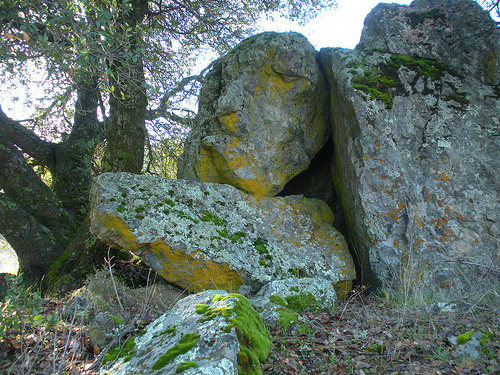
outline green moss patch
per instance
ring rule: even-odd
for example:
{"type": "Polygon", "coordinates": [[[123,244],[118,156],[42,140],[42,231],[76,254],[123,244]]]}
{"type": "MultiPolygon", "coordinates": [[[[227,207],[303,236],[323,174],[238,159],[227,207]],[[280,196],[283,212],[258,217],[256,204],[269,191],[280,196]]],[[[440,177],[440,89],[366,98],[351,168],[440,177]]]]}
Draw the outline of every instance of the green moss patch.
{"type": "Polygon", "coordinates": [[[271,348],[271,343],[270,336],[263,324],[260,316],[251,306],[248,300],[242,295],[233,293],[228,296],[222,295],[215,295],[212,301],[221,301],[232,298],[237,300],[233,309],[234,314],[225,317],[230,324],[223,330],[228,333],[234,328],[240,344],[240,351],[238,354],[238,370],[239,374],[262,374],[261,368],[260,364],[265,361],[271,348]]]}
{"type": "Polygon", "coordinates": [[[387,69],[383,69],[386,71],[376,70],[366,70],[363,75],[354,77],[351,82],[355,89],[366,93],[370,95],[370,99],[384,102],[387,108],[392,108],[393,95],[404,88],[397,75],[397,70],[387,69]]]}
{"type": "MultiPolygon", "coordinates": [[[[213,319],[218,316],[221,316],[227,319],[231,317],[233,314],[233,310],[228,306],[230,305],[226,305],[215,309],[209,308],[205,309],[205,312],[203,312],[204,317],[199,320],[201,322],[205,322],[213,319]]],[[[199,308],[197,312],[199,314],[201,313],[202,309],[203,308],[199,308]]],[[[199,306],[204,306],[202,305],[196,305],[199,306]]]]}
{"type": "MultiPolygon", "coordinates": [[[[355,68],[348,71],[355,76],[351,80],[352,86],[357,90],[368,94],[371,100],[378,100],[384,102],[387,108],[391,110],[393,103],[393,98],[397,95],[407,95],[405,88],[399,77],[398,71],[403,66],[417,73],[415,78],[411,85],[415,85],[420,77],[424,77],[438,82],[438,86],[442,84],[439,82],[446,72],[459,78],[461,76],[450,67],[428,59],[415,58],[408,56],[392,54],[387,62],[380,62],[379,64],[369,65],[364,59],[359,63],[352,63],[348,66],[351,66],[364,69],[362,75],[355,68]]],[[[460,109],[465,105],[469,103],[464,94],[455,92],[444,100],[454,100],[460,104],[460,109]]],[[[367,56],[373,54],[375,51],[365,51],[367,56]]]]}
{"type": "Polygon", "coordinates": [[[163,335],[176,333],[175,332],[177,326],[175,325],[173,326],[168,328],[163,331],[159,334],[153,336],[153,338],[163,335]]]}
{"type": "Polygon", "coordinates": [[[203,215],[200,219],[201,221],[206,222],[211,222],[215,224],[216,225],[222,226],[226,225],[225,221],[222,219],[217,217],[217,216],[210,213],[206,211],[203,211],[203,215]]]}
{"type": "Polygon", "coordinates": [[[298,312],[308,309],[311,311],[316,311],[318,308],[318,304],[315,296],[311,293],[303,293],[299,294],[290,296],[286,296],[285,299],[287,303],[287,307],[292,310],[298,312]]]}
{"type": "Polygon", "coordinates": [[[286,308],[287,307],[287,303],[280,297],[275,295],[271,295],[269,298],[270,301],[278,305],[286,308]]]}
{"type": "Polygon", "coordinates": [[[401,66],[405,66],[412,70],[417,72],[420,75],[429,78],[433,80],[438,80],[447,72],[453,75],[458,76],[458,74],[450,67],[439,63],[435,61],[421,58],[417,59],[407,56],[395,54],[390,57],[391,61],[388,65],[397,71],[401,66]]]}
{"type": "Polygon", "coordinates": [[[133,355],[133,350],[135,346],[135,341],[134,341],[137,336],[132,336],[125,342],[123,346],[117,346],[112,349],[104,356],[103,360],[103,364],[108,362],[113,361],[118,358],[122,358],[125,357],[125,361],[129,360],[133,355]]]}
{"type": "Polygon", "coordinates": [[[424,12],[419,13],[417,12],[413,12],[407,13],[407,17],[410,19],[410,23],[412,27],[414,27],[422,23],[427,19],[429,19],[445,21],[446,17],[445,13],[438,9],[431,9],[431,10],[424,12]]]}
{"type": "Polygon", "coordinates": [[[286,331],[288,330],[293,323],[297,323],[298,321],[298,313],[286,308],[279,308],[276,310],[279,315],[278,324],[280,328],[286,331]]]}
{"type": "Polygon", "coordinates": [[[205,314],[209,307],[208,305],[204,304],[199,304],[195,305],[195,312],[198,314],[205,314]]]}
{"type": "Polygon", "coordinates": [[[195,362],[191,361],[187,361],[185,362],[181,362],[175,371],[176,374],[180,373],[191,368],[198,368],[198,364],[195,362]]]}
{"type": "Polygon", "coordinates": [[[187,352],[195,345],[197,341],[200,336],[199,334],[186,334],[180,339],[179,343],[171,348],[156,361],[152,367],[151,372],[154,372],[166,366],[170,361],[183,354],[187,352]]]}
{"type": "Polygon", "coordinates": [[[311,293],[301,293],[299,294],[285,297],[285,299],[275,295],[270,295],[269,300],[280,307],[275,311],[279,314],[278,325],[285,331],[289,329],[292,324],[298,322],[298,313],[299,313],[305,310],[314,311],[318,310],[319,306],[316,297],[311,293]]]}
{"type": "Polygon", "coordinates": [[[267,248],[268,244],[267,240],[259,238],[253,242],[254,247],[261,256],[259,259],[259,265],[263,267],[271,267],[273,259],[272,255],[270,255],[268,250],[267,248]]]}

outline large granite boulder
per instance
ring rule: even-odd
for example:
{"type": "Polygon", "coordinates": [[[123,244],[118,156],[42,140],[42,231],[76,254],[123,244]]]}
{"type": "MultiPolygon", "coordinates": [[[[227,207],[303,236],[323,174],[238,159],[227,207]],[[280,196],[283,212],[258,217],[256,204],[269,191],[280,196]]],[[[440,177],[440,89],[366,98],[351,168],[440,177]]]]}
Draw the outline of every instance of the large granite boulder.
{"type": "Polygon", "coordinates": [[[185,144],[185,150],[178,164],[178,178],[207,182],[226,183],[250,194],[261,196],[272,196],[279,192],[290,179],[308,167],[311,160],[327,140],[330,130],[328,123],[328,92],[326,82],[317,63],[318,54],[306,38],[297,33],[263,33],[247,39],[215,63],[202,88],[199,100],[199,111],[192,130],[185,144]]]}
{"type": "Polygon", "coordinates": [[[299,196],[271,198],[251,196],[228,185],[180,180],[168,180],[160,177],[117,173],[107,173],[99,176],[91,191],[91,232],[108,245],[131,250],[168,281],[194,292],[216,288],[243,293],[256,292],[269,281],[294,276],[314,276],[323,278],[341,289],[355,278],[354,264],[343,236],[333,228],[333,213],[324,202],[299,196]]]}
{"type": "Polygon", "coordinates": [[[105,374],[115,375],[144,374],[166,375],[181,373],[203,375],[221,375],[254,374],[262,373],[260,367],[265,360],[271,347],[270,335],[265,328],[259,315],[250,305],[245,297],[219,290],[212,290],[189,296],[180,301],[169,311],[149,325],[145,332],[128,339],[124,345],[113,350],[104,359],[108,361],[105,374]]]}
{"type": "Polygon", "coordinates": [[[500,50],[496,25],[491,19],[487,11],[482,9],[477,2],[470,0],[414,0],[409,7],[396,4],[378,4],[365,19],[362,35],[357,49],[375,49],[385,52],[435,60],[451,67],[456,71],[468,78],[472,76],[485,83],[494,84],[500,84],[499,54],[500,50]]]}
{"type": "Polygon", "coordinates": [[[414,287],[421,285],[429,294],[455,296],[457,291],[465,291],[499,259],[500,183],[500,88],[484,82],[497,82],[498,61],[493,59],[488,73],[463,76],[466,64],[484,55],[483,33],[476,44],[470,40],[466,47],[445,49],[446,41],[462,37],[457,25],[469,26],[471,20],[482,20],[477,30],[491,29],[489,37],[498,47],[499,36],[491,19],[485,21],[483,12],[471,1],[460,1],[446,10],[435,1],[415,1],[411,7],[378,5],[368,17],[361,45],[375,50],[324,49],[319,53],[332,89],[332,117],[335,154],[335,184],[345,212],[350,234],[364,268],[364,277],[372,277],[371,282],[394,286],[414,287]],[[390,30],[405,26],[410,34],[403,33],[400,40],[390,30]],[[409,11],[421,14],[411,32],[409,11]],[[416,33],[418,28],[422,33],[421,39],[404,39],[416,33]],[[432,31],[441,24],[448,26],[441,34],[432,31]],[[467,5],[468,12],[457,12],[461,7],[467,5]],[[387,49],[408,55],[386,53],[387,49]],[[419,40],[423,47],[411,46],[419,40]],[[429,4],[428,8],[418,8],[423,4],[429,4]]]}

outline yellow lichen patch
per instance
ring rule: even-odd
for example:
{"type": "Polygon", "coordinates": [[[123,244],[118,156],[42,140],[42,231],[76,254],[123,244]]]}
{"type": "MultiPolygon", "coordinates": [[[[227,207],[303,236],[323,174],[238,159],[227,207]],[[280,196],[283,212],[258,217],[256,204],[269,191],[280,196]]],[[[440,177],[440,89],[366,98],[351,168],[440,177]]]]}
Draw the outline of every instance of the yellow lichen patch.
{"type": "Polygon", "coordinates": [[[239,181],[242,189],[250,194],[253,194],[259,196],[267,196],[271,195],[269,190],[273,187],[268,184],[268,180],[263,178],[253,178],[255,179],[243,180],[243,179],[239,181]]]}
{"type": "Polygon", "coordinates": [[[120,240],[115,244],[123,249],[130,250],[134,250],[138,248],[138,245],[134,236],[127,225],[116,213],[108,212],[103,212],[102,214],[93,218],[93,226],[96,227],[106,228],[107,232],[114,232],[120,235],[113,236],[120,240]]]}
{"type": "Polygon", "coordinates": [[[387,215],[390,217],[394,219],[396,223],[397,221],[398,223],[399,217],[394,209],[393,211],[392,211],[387,215]]]}
{"type": "Polygon", "coordinates": [[[398,204],[398,209],[400,210],[404,208],[405,206],[405,201],[404,203],[403,201],[398,204]]]}
{"type": "Polygon", "coordinates": [[[470,221],[470,219],[468,217],[464,216],[462,216],[459,212],[455,211],[453,211],[453,213],[458,220],[465,221],[470,221]]]}
{"type": "Polygon", "coordinates": [[[437,221],[436,226],[438,229],[441,226],[446,224],[448,220],[448,218],[446,217],[442,217],[437,221]]]}
{"type": "Polygon", "coordinates": [[[212,150],[209,150],[205,148],[201,148],[201,155],[199,161],[195,167],[196,171],[198,175],[202,181],[217,183],[223,183],[222,177],[219,172],[215,166],[214,157],[212,150]]]}
{"type": "Polygon", "coordinates": [[[237,124],[239,121],[239,119],[236,112],[226,115],[220,117],[220,120],[225,127],[229,132],[236,133],[238,129],[237,128],[237,124]]]}
{"type": "Polygon", "coordinates": [[[150,244],[150,251],[163,263],[161,268],[160,275],[171,282],[186,289],[191,292],[195,293],[209,289],[222,289],[230,292],[236,292],[244,283],[237,271],[230,269],[228,265],[215,262],[205,258],[200,252],[189,255],[179,250],[173,249],[158,238],[154,243],[150,244]],[[198,255],[196,258],[192,255],[198,255]]]}
{"type": "Polygon", "coordinates": [[[352,280],[342,280],[338,282],[333,286],[336,292],[338,300],[342,301],[346,300],[350,293],[352,289],[352,280]]]}

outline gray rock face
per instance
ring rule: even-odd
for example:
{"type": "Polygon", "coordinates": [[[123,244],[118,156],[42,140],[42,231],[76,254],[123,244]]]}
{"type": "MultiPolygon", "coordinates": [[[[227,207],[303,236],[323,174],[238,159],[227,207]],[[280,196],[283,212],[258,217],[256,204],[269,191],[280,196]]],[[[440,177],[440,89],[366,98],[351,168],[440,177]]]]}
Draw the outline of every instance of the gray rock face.
{"type": "Polygon", "coordinates": [[[163,375],[181,373],[203,375],[237,375],[239,365],[246,374],[260,368],[260,363],[264,361],[271,347],[269,336],[258,313],[251,307],[245,297],[238,295],[229,295],[226,291],[212,290],[187,297],[176,304],[173,309],[162,316],[149,325],[145,333],[129,339],[117,361],[107,366],[106,373],[112,375],[147,374],[163,375]]]}
{"type": "Polygon", "coordinates": [[[107,173],[99,176],[92,189],[91,231],[104,243],[133,251],[168,281],[195,292],[211,288],[219,288],[242,293],[256,292],[267,282],[296,275],[321,277],[333,284],[351,282],[355,277],[354,265],[343,236],[333,228],[333,213],[324,202],[299,196],[272,198],[250,196],[228,185],[163,179],[159,177],[134,175],[125,173],[107,173]]]}
{"type": "Polygon", "coordinates": [[[500,255],[498,239],[500,203],[500,102],[497,89],[471,77],[465,79],[453,70],[436,62],[371,51],[326,49],[320,53],[332,87],[332,114],[336,160],[335,182],[355,245],[366,268],[365,276],[372,272],[378,280],[389,286],[401,283],[425,284],[429,293],[463,290],[500,255]],[[475,269],[464,264],[476,264],[487,267],[475,269]]]}
{"type": "Polygon", "coordinates": [[[185,144],[185,150],[178,165],[178,178],[208,182],[226,183],[253,195],[272,196],[279,192],[290,179],[308,167],[311,160],[327,140],[330,130],[328,123],[327,91],[326,82],[317,63],[318,54],[306,38],[297,33],[263,33],[247,39],[233,50],[216,62],[201,90],[199,110],[194,126],[185,144]]]}
{"type": "Polygon", "coordinates": [[[356,49],[376,49],[394,54],[398,54],[435,60],[447,65],[468,78],[472,76],[480,80],[484,83],[495,84],[500,83],[500,74],[499,63],[500,59],[498,33],[495,22],[491,19],[487,11],[483,10],[474,0],[414,0],[409,7],[395,4],[378,4],[366,18],[360,42],[356,49]]]}

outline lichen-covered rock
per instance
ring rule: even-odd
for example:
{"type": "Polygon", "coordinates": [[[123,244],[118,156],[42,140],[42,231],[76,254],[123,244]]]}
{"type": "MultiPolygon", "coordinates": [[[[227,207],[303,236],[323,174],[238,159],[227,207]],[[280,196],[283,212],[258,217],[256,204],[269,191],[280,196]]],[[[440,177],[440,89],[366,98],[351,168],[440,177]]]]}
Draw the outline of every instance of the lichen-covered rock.
{"type": "Polygon", "coordinates": [[[219,290],[212,290],[189,296],[179,302],[168,312],[149,325],[145,333],[128,339],[115,362],[107,364],[106,373],[110,375],[147,374],[163,375],[181,373],[203,375],[262,374],[260,366],[265,360],[271,347],[269,334],[265,328],[259,315],[250,305],[245,297],[219,290]]]}
{"type": "Polygon", "coordinates": [[[315,277],[309,278],[301,278],[293,277],[285,279],[272,281],[262,287],[260,291],[253,297],[249,299],[250,304],[260,313],[266,326],[273,327],[277,325],[290,325],[290,321],[283,322],[283,315],[287,320],[290,316],[294,319],[298,319],[297,313],[305,311],[315,311],[319,309],[331,309],[337,301],[337,294],[330,281],[315,277]]]}
{"type": "Polygon", "coordinates": [[[286,278],[296,275],[321,277],[334,284],[349,282],[355,278],[354,266],[344,238],[333,227],[333,214],[327,205],[323,202],[298,196],[273,198],[250,196],[228,185],[180,180],[169,180],[158,177],[120,173],[107,173],[99,176],[91,191],[91,230],[102,242],[132,251],[168,281],[193,291],[217,288],[244,293],[258,291],[261,286],[274,279],[286,278]]]}
{"type": "Polygon", "coordinates": [[[434,294],[463,291],[499,257],[500,185],[500,104],[498,87],[487,85],[472,77],[464,77],[452,68],[435,61],[374,51],[323,49],[320,54],[332,87],[332,115],[336,160],[335,185],[342,203],[353,242],[365,267],[364,277],[374,276],[388,286],[401,285],[411,288],[421,285],[424,293],[434,294]]]}
{"type": "Polygon", "coordinates": [[[356,48],[363,49],[385,51],[390,53],[434,60],[450,66],[456,71],[468,77],[472,76],[486,83],[493,84],[500,84],[500,53],[498,33],[496,24],[490,17],[487,11],[483,10],[478,3],[472,0],[414,0],[409,7],[396,4],[378,4],[366,18],[360,42],[356,48]]]}
{"type": "Polygon", "coordinates": [[[330,132],[328,124],[328,92],[325,80],[317,63],[318,54],[306,38],[297,33],[263,33],[247,39],[215,63],[202,88],[199,100],[199,111],[192,130],[185,144],[185,151],[178,164],[178,177],[190,180],[229,184],[250,194],[261,196],[272,196],[279,192],[288,181],[307,167],[314,156],[326,141],[330,132]]]}

